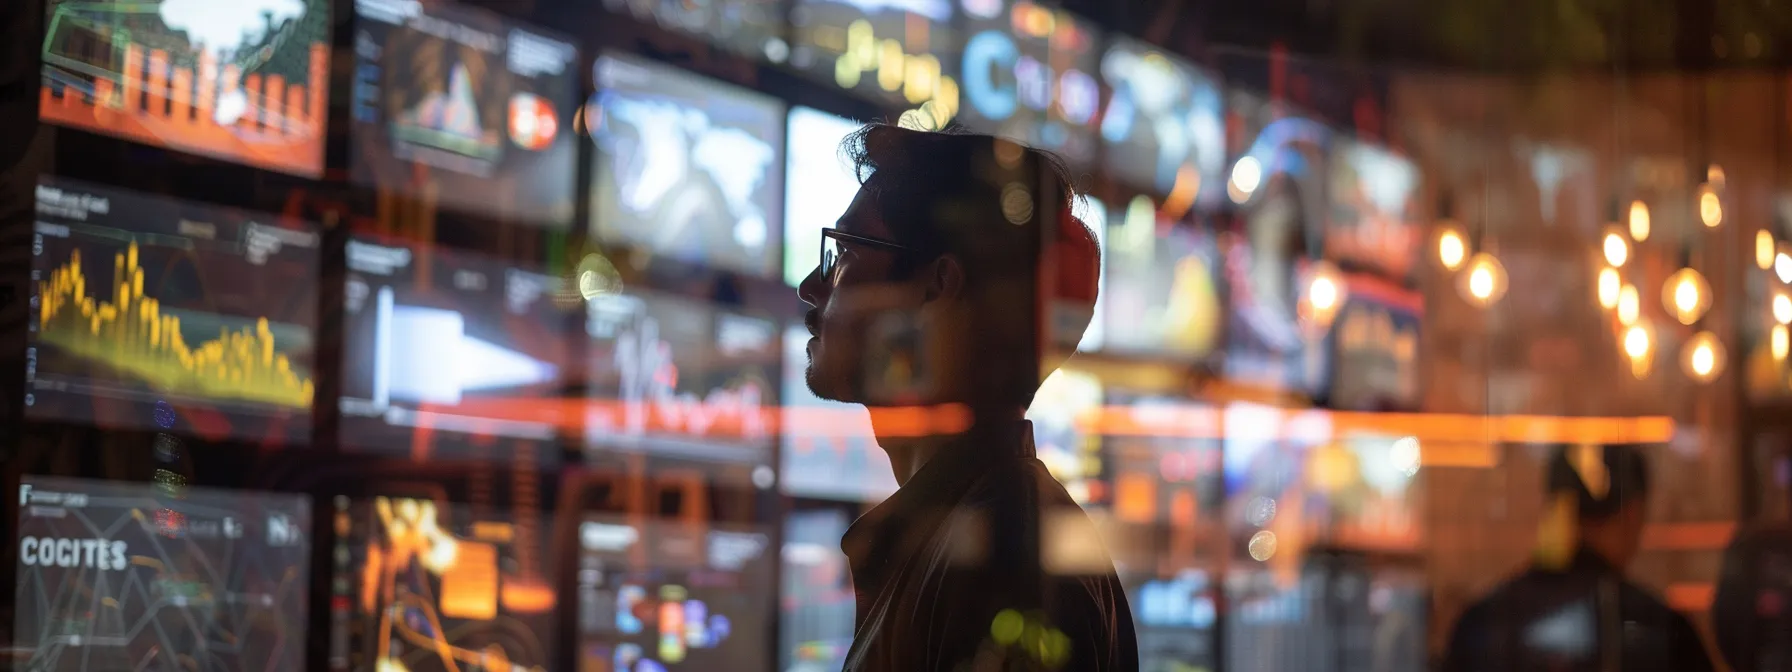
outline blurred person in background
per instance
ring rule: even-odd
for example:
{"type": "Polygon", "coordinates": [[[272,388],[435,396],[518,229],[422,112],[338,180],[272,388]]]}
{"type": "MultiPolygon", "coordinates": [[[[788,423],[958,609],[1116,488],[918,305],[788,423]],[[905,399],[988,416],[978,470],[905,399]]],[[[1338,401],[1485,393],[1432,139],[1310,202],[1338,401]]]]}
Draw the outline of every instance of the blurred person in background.
{"type": "Polygon", "coordinates": [[[1696,672],[1713,669],[1702,640],[1688,620],[1640,586],[1625,578],[1624,569],[1638,551],[1645,522],[1650,480],[1645,456],[1631,446],[1579,446],[1556,448],[1549,461],[1545,477],[1551,501],[1546,511],[1537,557],[1530,568],[1500,586],[1464,612],[1453,631],[1442,669],[1453,672],[1530,670],[1651,672],[1696,672]]]}
{"type": "MultiPolygon", "coordinates": [[[[1754,526],[1738,534],[1724,553],[1721,573],[1712,607],[1711,620],[1718,651],[1730,667],[1738,672],[1792,671],[1792,525],[1783,520],[1754,526]]],[[[1774,471],[1785,475],[1790,456],[1781,455],[1774,471]]]]}
{"type": "MultiPolygon", "coordinates": [[[[961,410],[958,426],[929,433],[893,424],[906,414],[873,414],[873,428],[895,471],[900,490],[857,520],[842,538],[857,598],[855,637],[844,669],[853,671],[1014,670],[1137,670],[1139,663],[1130,610],[1115,571],[1092,522],[1035,456],[1031,427],[1023,418],[1044,375],[1062,361],[1041,363],[1040,288],[1051,287],[1093,305],[1101,253],[1092,232],[1069,212],[1074,194],[1061,163],[1045,153],[990,136],[871,125],[848,137],[843,147],[863,185],[835,228],[824,232],[820,264],[799,286],[810,334],[806,383],[819,397],[873,407],[907,406],[961,410]],[[1044,198],[1033,198],[1032,185],[1052,185],[1044,198]]],[[[1084,316],[1069,343],[1088,326],[1084,316]]]]}

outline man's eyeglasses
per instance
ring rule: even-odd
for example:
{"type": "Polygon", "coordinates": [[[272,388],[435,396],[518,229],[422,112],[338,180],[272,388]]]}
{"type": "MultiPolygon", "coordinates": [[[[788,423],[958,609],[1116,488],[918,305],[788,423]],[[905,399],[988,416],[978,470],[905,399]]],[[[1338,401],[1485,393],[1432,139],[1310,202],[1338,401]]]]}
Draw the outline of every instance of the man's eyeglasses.
{"type": "Polygon", "coordinates": [[[897,253],[908,253],[917,252],[915,248],[891,241],[847,233],[831,228],[823,229],[821,243],[820,274],[824,281],[831,285],[837,284],[835,275],[841,255],[841,245],[846,244],[860,245],[897,253]]]}

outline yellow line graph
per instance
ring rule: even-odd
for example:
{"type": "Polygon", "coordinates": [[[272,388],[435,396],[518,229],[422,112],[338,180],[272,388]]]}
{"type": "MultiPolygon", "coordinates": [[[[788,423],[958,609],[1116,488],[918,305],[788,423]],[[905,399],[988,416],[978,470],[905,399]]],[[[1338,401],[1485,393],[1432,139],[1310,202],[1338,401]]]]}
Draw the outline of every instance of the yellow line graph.
{"type": "Polygon", "coordinates": [[[234,331],[221,328],[217,338],[190,347],[183,336],[179,316],[162,314],[160,301],[143,293],[144,275],[138,264],[138,247],[134,240],[126,252],[115,255],[112,297],[108,302],[89,295],[79,250],[72,251],[68,262],[52,271],[38,286],[41,340],[87,358],[98,360],[144,379],[159,390],[214,398],[243,400],[309,409],[313,400],[314,382],[294,370],[287,355],[276,350],[266,317],[257,318],[255,326],[234,331]]]}

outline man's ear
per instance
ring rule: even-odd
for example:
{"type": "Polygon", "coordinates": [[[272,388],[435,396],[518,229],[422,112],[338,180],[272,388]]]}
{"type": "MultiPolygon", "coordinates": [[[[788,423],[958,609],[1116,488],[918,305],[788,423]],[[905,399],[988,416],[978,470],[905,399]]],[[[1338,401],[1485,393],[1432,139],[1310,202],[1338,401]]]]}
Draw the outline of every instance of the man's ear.
{"type": "Polygon", "coordinates": [[[942,299],[955,299],[963,295],[965,281],[964,270],[960,259],[954,255],[944,255],[933,261],[926,272],[925,300],[930,302],[942,299]]]}

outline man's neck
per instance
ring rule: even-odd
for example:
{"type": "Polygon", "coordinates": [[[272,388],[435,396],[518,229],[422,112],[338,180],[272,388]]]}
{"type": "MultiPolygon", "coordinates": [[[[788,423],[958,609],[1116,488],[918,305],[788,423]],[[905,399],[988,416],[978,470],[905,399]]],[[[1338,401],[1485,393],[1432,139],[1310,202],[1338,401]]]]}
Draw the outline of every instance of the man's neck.
{"type": "Polygon", "coordinates": [[[966,430],[958,433],[915,435],[911,427],[896,427],[888,426],[878,420],[881,414],[873,413],[873,431],[879,445],[889,456],[896,481],[900,487],[905,485],[929,462],[944,449],[967,435],[1018,422],[1024,418],[1024,409],[996,411],[973,412],[966,430]]]}

